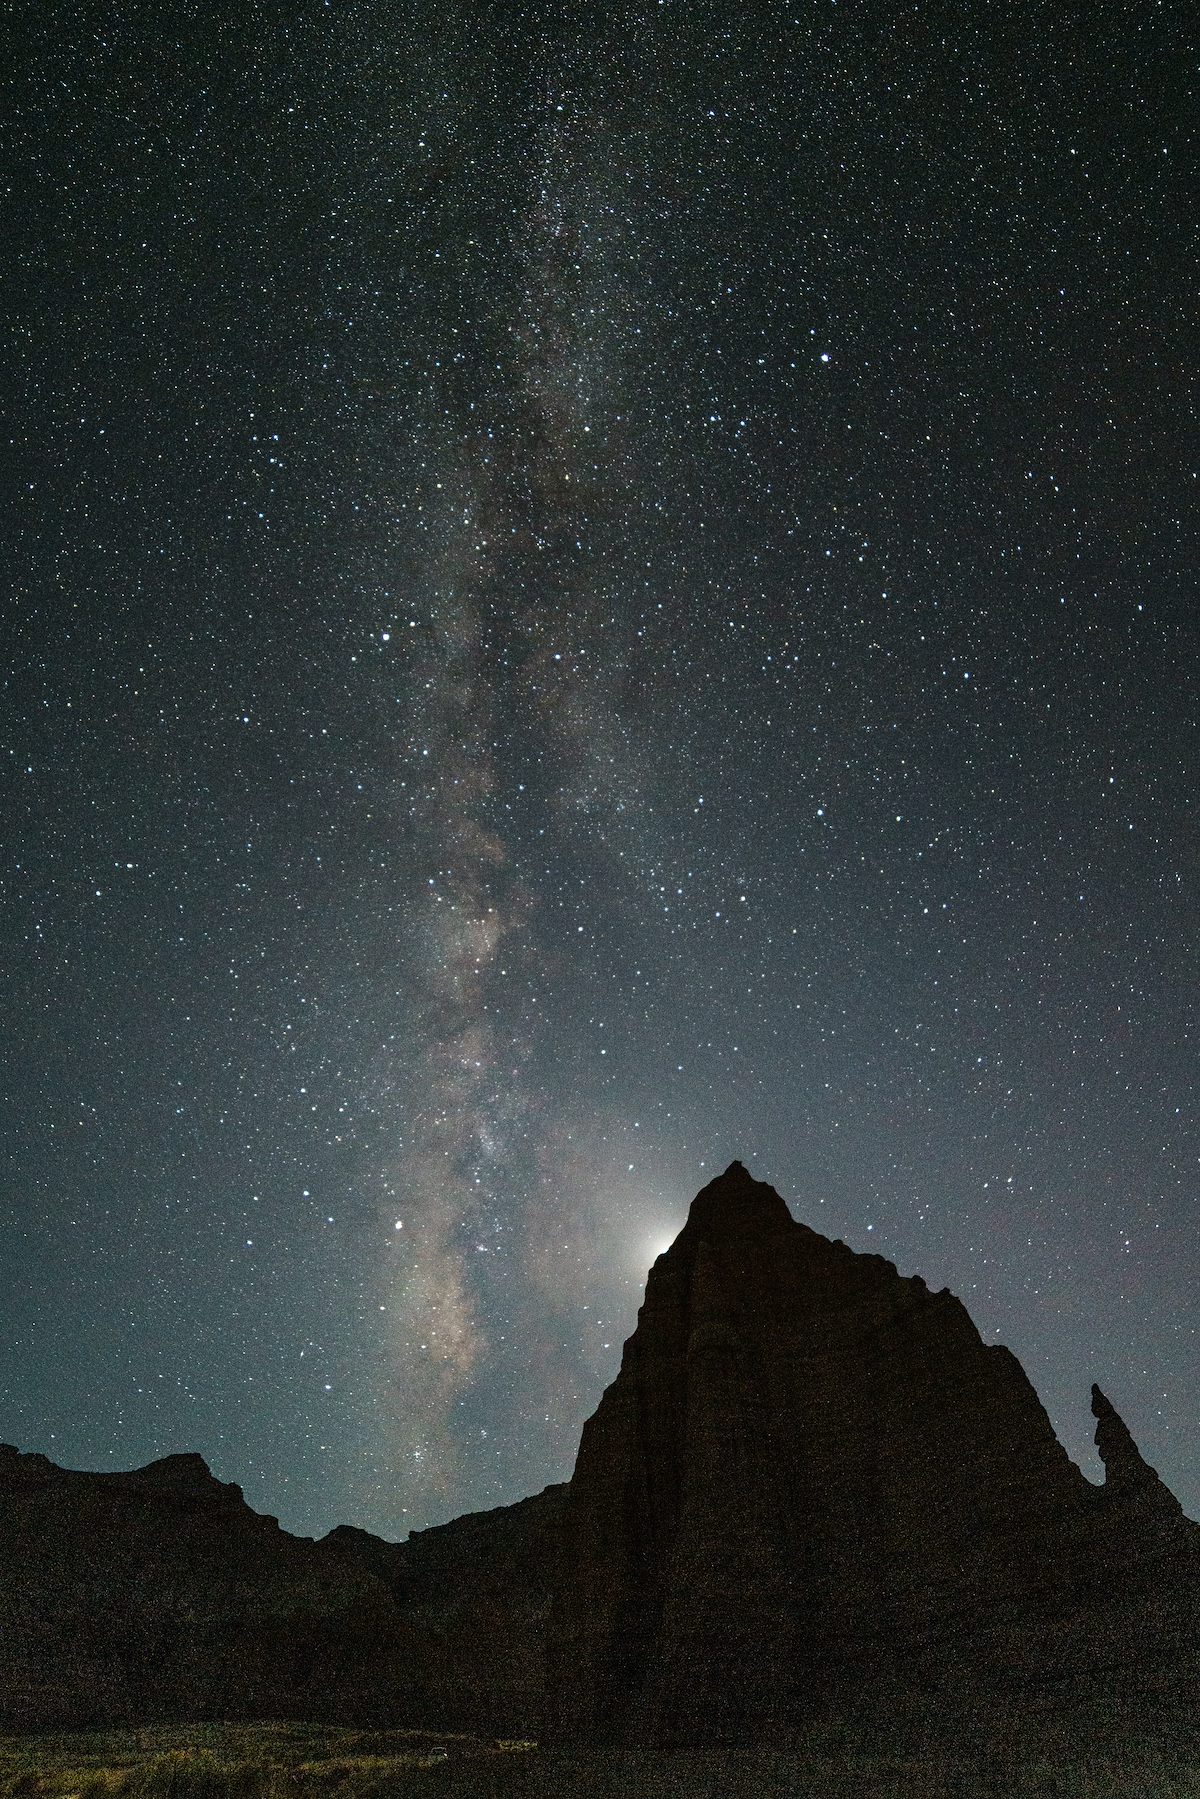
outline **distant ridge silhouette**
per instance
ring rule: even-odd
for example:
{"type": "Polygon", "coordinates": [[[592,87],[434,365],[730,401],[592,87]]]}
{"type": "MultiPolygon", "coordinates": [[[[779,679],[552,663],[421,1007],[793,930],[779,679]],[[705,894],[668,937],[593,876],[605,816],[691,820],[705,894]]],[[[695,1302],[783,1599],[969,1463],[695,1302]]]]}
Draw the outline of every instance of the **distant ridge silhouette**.
{"type": "Polygon", "coordinates": [[[697,1194],[682,1232],[654,1264],[620,1370],[585,1427],[572,1480],[521,1504],[467,1517],[393,1545],[344,1526],[318,1543],[289,1537],[187,1455],[126,1475],[67,1473],[40,1457],[0,1451],[0,1717],[9,1727],[168,1718],[301,1716],[531,1733],[551,1740],[656,1745],[787,1742],[825,1724],[890,1742],[1123,1751],[1133,1740],[1195,1754],[1200,1733],[1200,1527],[1186,1519],[1099,1388],[1091,1392],[1106,1483],[1094,1488],[1066,1456],[1028,1379],[1008,1349],[984,1344],[961,1302],[795,1222],[780,1194],[736,1162],[697,1194]]]}

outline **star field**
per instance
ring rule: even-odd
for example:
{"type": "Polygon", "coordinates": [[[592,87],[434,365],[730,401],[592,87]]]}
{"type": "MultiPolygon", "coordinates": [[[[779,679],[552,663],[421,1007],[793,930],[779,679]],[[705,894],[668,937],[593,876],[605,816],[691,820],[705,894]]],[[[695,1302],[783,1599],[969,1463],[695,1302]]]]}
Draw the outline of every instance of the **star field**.
{"type": "Polygon", "coordinates": [[[4,88],[8,159],[2,940],[4,962],[0,1436],[71,1466],[126,1467],[186,1447],[295,1530],[352,1522],[391,1536],[561,1480],[634,1320],[645,1273],[704,1181],[739,1155],[811,1225],[959,1293],[983,1334],[1018,1353],[1067,1448],[1095,1478],[1088,1389],[1098,1379],[1189,1513],[1200,1517],[1197,1043],[1200,628],[1195,596],[1194,95],[1182,12],[1173,7],[816,4],[455,7],[304,0],[292,9],[75,5],[26,19],[4,88]]]}

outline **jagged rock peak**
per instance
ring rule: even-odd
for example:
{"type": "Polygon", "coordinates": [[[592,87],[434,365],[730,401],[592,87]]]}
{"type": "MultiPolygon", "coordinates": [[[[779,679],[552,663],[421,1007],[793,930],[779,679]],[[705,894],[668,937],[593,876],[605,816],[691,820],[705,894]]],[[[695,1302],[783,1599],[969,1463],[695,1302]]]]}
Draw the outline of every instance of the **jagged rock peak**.
{"type": "Polygon", "coordinates": [[[776,1231],[794,1226],[794,1222],[784,1200],[768,1183],[756,1180],[740,1160],[734,1160],[724,1172],[702,1188],[693,1200],[684,1231],[693,1236],[720,1231],[776,1231]]]}
{"type": "Polygon", "coordinates": [[[59,1472],[45,1455],[34,1452],[22,1452],[16,1446],[4,1443],[0,1445],[0,1479],[44,1481],[59,1472]]]}
{"type": "Polygon", "coordinates": [[[196,1452],[171,1453],[133,1472],[137,1478],[156,1485],[171,1486],[192,1486],[223,1485],[217,1482],[203,1456],[196,1452]]]}
{"type": "Polygon", "coordinates": [[[1151,1503],[1157,1508],[1173,1515],[1183,1515],[1178,1501],[1143,1457],[1123,1420],[1098,1385],[1093,1384],[1091,1391],[1091,1411],[1098,1421],[1094,1440],[1105,1469],[1105,1490],[1116,1496],[1151,1503]]]}

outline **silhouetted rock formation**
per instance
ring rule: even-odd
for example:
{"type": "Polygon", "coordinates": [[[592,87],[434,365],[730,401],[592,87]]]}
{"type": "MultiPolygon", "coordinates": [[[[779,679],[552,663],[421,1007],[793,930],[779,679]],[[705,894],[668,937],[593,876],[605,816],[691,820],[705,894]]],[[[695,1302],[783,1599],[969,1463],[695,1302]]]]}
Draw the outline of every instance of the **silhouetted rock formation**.
{"type": "Polygon", "coordinates": [[[239,1488],[216,1481],[198,1455],[176,1455],[129,1474],[75,1474],[5,1446],[0,1449],[0,1683],[4,1722],[19,1726],[162,1717],[277,1716],[281,1694],[291,1702],[282,1709],[326,1717],[355,1711],[364,1681],[378,1692],[382,1679],[397,1693],[403,1674],[378,1656],[381,1635],[397,1647],[404,1635],[392,1601],[380,1585],[319,1544],[291,1537],[245,1505],[239,1488]]]}
{"type": "Polygon", "coordinates": [[[541,1714],[543,1681],[539,1619],[546,1614],[553,1557],[548,1540],[557,1490],[495,1512],[472,1515],[395,1545],[345,1526],[319,1541],[293,1537],[246,1505],[239,1487],[216,1481],[199,1455],[174,1455],[128,1474],[78,1473],[0,1444],[0,1724],[18,1728],[167,1719],[295,1717],[342,1722],[389,1722],[529,1729],[541,1714]]]}
{"type": "Polygon", "coordinates": [[[567,1498],[563,1582],[549,1621],[549,1725],[563,1733],[655,1742],[747,1741],[829,1719],[900,1734],[1024,1735],[1034,1714],[1051,1735],[1111,1731],[1114,1706],[1161,1712],[1164,1684],[1197,1674],[1196,1598],[1200,1536],[1140,1457],[1108,1402],[1096,1402],[1110,1486],[1098,1492],[1067,1458],[1031,1385],[1009,1350],[985,1345],[960,1302],[794,1222],[780,1196],[736,1163],[695,1198],[685,1229],[650,1272],[644,1304],[618,1374],[586,1428],[567,1498]],[[1115,1649],[1136,1624],[1142,1665],[1114,1666],[1115,1649]]]}
{"type": "Polygon", "coordinates": [[[1125,1424],[1097,1384],[1091,1388],[1091,1409],[1098,1422],[1095,1435],[1097,1449],[1105,1468],[1105,1492],[1111,1501],[1136,1506],[1146,1522],[1153,1518],[1169,1525],[1184,1516],[1179,1502],[1143,1458],[1125,1424]]]}
{"type": "Polygon", "coordinates": [[[655,1265],[619,1373],[586,1426],[571,1483],[500,1511],[469,1516],[394,1546],[345,1526],[318,1543],[288,1537],[188,1455],[127,1475],[68,1474],[38,1457],[0,1450],[0,1719],[20,1725],[161,1717],[332,1716],[651,1744],[784,1741],[826,1722],[889,1741],[1126,1748],[1134,1737],[1196,1748],[1200,1538],[1097,1387],[1091,1396],[1107,1483],[1096,1489],[1067,1458],[1015,1357],[983,1342],[960,1302],[794,1222],[780,1196],[737,1163],[698,1194],[682,1233],[655,1265]]]}
{"type": "Polygon", "coordinates": [[[425,1716],[438,1727],[536,1737],[544,1719],[544,1625],[560,1575],[564,1486],[552,1486],[535,1496],[499,1510],[467,1515],[448,1524],[412,1534],[406,1542],[391,1549],[390,1582],[406,1623],[427,1647],[423,1678],[425,1716]]]}

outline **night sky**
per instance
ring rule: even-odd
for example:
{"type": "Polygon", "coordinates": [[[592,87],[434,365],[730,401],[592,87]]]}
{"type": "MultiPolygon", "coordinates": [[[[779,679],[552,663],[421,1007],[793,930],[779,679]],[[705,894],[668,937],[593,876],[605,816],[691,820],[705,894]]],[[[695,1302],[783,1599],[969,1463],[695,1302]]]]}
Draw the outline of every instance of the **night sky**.
{"type": "Polygon", "coordinates": [[[1191,1514],[1200,1517],[1200,1081],[1200,700],[1191,190],[1196,116],[1184,8],[1168,4],[707,4],[140,4],[27,8],[5,80],[4,491],[0,1436],[70,1466],[116,1470],[189,1448],[292,1530],[353,1522],[387,1535],[522,1496],[570,1473],[581,1424],[616,1371],[646,1275],[700,1185],[739,1155],[811,1225],[959,1293],[983,1334],[1018,1353],[1068,1449],[1095,1478],[1088,1385],[1097,1379],[1191,1514]]]}

